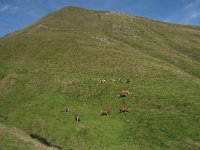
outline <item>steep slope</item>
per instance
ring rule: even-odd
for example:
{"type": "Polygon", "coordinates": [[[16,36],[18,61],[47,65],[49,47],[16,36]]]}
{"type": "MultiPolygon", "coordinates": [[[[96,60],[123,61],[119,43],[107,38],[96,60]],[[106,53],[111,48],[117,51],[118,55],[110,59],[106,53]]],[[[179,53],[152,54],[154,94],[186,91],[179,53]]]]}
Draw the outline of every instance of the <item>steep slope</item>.
{"type": "Polygon", "coordinates": [[[67,7],[48,15],[29,27],[23,29],[10,34],[0,39],[0,96],[1,114],[0,121],[8,125],[17,127],[29,133],[37,134],[66,149],[200,149],[200,130],[199,126],[200,120],[200,111],[199,107],[200,97],[200,27],[195,27],[171,24],[155,21],[144,18],[131,16],[114,12],[96,11],[73,7],[67,7]],[[113,110],[112,116],[100,117],[100,109],[109,107],[113,110]],[[132,94],[124,100],[118,99],[118,93],[125,89],[129,90],[132,94]],[[124,114],[118,114],[119,107],[125,105],[132,107],[130,113],[124,114]],[[132,82],[128,84],[118,82],[113,84],[110,79],[128,79],[132,82]],[[82,122],[76,123],[73,118],[75,114],[80,114],[82,122]],[[66,104],[71,109],[67,115],[63,113],[63,109],[66,104]],[[105,79],[107,84],[99,84],[100,79],[105,79]]]}

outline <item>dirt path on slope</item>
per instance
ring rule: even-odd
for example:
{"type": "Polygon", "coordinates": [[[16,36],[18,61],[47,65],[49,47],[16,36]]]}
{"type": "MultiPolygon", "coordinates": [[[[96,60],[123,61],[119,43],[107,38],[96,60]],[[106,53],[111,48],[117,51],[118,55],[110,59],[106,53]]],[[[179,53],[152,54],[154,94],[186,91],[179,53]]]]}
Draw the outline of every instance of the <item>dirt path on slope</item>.
{"type": "Polygon", "coordinates": [[[4,131],[13,136],[17,138],[15,139],[17,139],[26,143],[30,144],[30,143],[34,146],[36,150],[58,150],[57,148],[53,147],[49,147],[43,144],[38,141],[33,139],[28,135],[19,129],[15,128],[16,127],[11,128],[7,127],[4,125],[0,123],[0,132],[3,131],[4,131]]]}

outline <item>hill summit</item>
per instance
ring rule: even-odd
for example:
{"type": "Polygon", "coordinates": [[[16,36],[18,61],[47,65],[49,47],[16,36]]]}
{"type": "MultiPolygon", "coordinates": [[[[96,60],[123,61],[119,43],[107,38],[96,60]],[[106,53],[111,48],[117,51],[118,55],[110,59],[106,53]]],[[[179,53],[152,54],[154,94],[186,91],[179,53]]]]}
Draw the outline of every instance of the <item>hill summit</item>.
{"type": "MultiPolygon", "coordinates": [[[[34,134],[47,139],[51,143],[65,149],[170,149],[199,149],[200,133],[199,123],[200,121],[200,101],[200,27],[172,24],[156,21],[141,17],[133,16],[116,12],[88,10],[76,7],[66,7],[44,17],[35,23],[25,28],[9,34],[0,39],[0,111],[0,123],[10,127],[16,127],[30,135],[34,134]],[[112,110],[108,116],[100,116],[102,108],[112,110]],[[131,92],[127,97],[119,98],[119,93],[125,90],[131,92]],[[125,113],[119,113],[121,107],[131,109],[125,113]],[[74,117],[77,113],[80,117],[80,122],[75,122],[74,117]],[[64,107],[69,108],[69,113],[64,113],[64,107]]],[[[0,138],[0,149],[8,148],[13,149],[19,146],[20,139],[14,140],[17,136],[1,133],[0,138]]],[[[21,141],[25,150],[27,144],[21,141]]]]}

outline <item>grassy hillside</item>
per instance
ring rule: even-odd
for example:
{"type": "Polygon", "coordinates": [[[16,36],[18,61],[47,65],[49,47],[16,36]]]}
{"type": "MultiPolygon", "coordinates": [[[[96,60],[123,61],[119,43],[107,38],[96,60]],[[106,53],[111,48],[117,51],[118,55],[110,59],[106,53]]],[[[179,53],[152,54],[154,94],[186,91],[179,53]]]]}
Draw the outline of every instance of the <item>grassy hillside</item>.
{"type": "MultiPolygon", "coordinates": [[[[85,150],[92,149],[128,149],[132,150],[143,149],[179,149],[183,150],[192,149],[196,150],[200,148],[200,45],[200,28],[196,27],[171,24],[155,21],[144,18],[131,16],[114,12],[96,11],[73,7],[68,7],[50,14],[28,27],[10,34],[0,39],[0,122],[6,126],[19,128],[28,134],[36,134],[65,149],[85,150]],[[113,110],[111,116],[100,116],[101,108],[109,108],[113,110]],[[123,90],[129,90],[132,94],[125,98],[118,98],[118,93],[123,90]],[[128,106],[132,109],[129,113],[119,114],[120,106],[128,106]],[[130,80],[130,83],[111,83],[112,79],[130,80]],[[74,114],[79,114],[82,119],[79,123],[74,121],[74,114]],[[63,110],[65,106],[69,107],[69,113],[65,114],[63,110]],[[100,84],[100,79],[106,79],[106,84],[100,84]]],[[[5,149],[14,142],[10,140],[4,140],[5,142],[0,141],[0,148],[5,149]]],[[[6,134],[0,134],[0,139],[7,139],[6,134]]]]}

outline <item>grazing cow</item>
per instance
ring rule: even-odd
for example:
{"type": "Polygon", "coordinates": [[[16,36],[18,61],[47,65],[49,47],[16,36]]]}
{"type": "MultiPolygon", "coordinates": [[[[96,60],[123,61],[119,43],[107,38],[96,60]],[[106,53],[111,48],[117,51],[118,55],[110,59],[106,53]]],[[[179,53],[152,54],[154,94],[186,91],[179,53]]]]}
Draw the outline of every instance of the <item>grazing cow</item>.
{"type": "Polygon", "coordinates": [[[68,113],[69,112],[69,108],[65,107],[64,110],[65,113],[68,113]]]}
{"type": "Polygon", "coordinates": [[[100,83],[106,83],[106,80],[102,79],[104,80],[100,80],[100,83]]]}
{"type": "Polygon", "coordinates": [[[112,79],[112,83],[116,83],[116,80],[114,79],[112,79]]]}
{"type": "Polygon", "coordinates": [[[104,116],[111,115],[111,110],[109,109],[103,109],[105,110],[101,110],[101,116],[103,116],[106,115],[104,116]]]}
{"type": "Polygon", "coordinates": [[[80,116],[79,115],[75,115],[75,119],[78,123],[80,120],[80,116]]]}
{"type": "Polygon", "coordinates": [[[126,106],[122,107],[121,107],[119,111],[121,113],[129,112],[129,108],[126,106]]]}
{"type": "Polygon", "coordinates": [[[125,90],[126,91],[122,91],[119,95],[120,99],[122,97],[127,97],[129,95],[129,91],[125,90]]]}
{"type": "Polygon", "coordinates": [[[130,80],[126,80],[125,83],[130,83],[130,80]]]}

